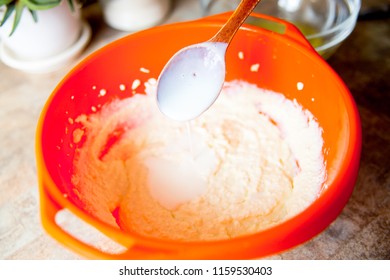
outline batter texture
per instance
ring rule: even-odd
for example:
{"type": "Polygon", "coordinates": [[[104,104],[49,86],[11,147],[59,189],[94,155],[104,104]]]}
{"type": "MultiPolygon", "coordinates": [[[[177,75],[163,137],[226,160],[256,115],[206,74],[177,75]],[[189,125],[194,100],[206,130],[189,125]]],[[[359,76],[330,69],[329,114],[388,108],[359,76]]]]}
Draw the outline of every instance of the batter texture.
{"type": "Polygon", "coordinates": [[[246,82],[234,81],[226,84],[216,103],[200,117],[188,123],[170,121],[158,111],[153,88],[149,88],[147,95],[137,94],[130,98],[115,101],[104,106],[95,114],[79,116],[75,121],[83,126],[76,132],[75,141],[84,141],[76,151],[73,179],[75,189],[86,210],[97,218],[126,231],[157,238],[186,241],[227,239],[257,232],[277,224],[302,211],[317,197],[325,177],[322,149],[323,142],[321,129],[310,112],[303,110],[299,104],[286,98],[281,94],[264,90],[246,82]]]}

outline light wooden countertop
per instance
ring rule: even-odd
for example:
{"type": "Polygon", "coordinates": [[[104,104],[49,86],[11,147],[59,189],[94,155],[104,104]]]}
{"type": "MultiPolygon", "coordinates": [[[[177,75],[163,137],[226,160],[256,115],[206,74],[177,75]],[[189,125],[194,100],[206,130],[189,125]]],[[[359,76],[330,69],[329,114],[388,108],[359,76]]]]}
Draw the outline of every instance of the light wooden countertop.
{"type": "MultiPolygon", "coordinates": [[[[328,62],[344,80],[350,89],[357,103],[361,115],[363,131],[363,147],[360,172],[354,192],[351,199],[339,217],[322,233],[310,241],[282,254],[270,257],[273,259],[390,259],[390,100],[390,19],[359,21],[354,31],[337,52],[328,62]]],[[[81,257],[68,250],[51,238],[43,229],[40,222],[38,191],[35,158],[35,131],[40,112],[53,89],[63,77],[79,60],[100,47],[127,34],[111,29],[104,24],[96,7],[90,6],[85,10],[85,16],[94,31],[90,44],[79,59],[67,67],[49,74],[27,74],[0,64],[0,259],[80,259],[81,257]]],[[[166,22],[180,21],[200,17],[200,9],[196,0],[175,1],[174,9],[166,22]]]]}

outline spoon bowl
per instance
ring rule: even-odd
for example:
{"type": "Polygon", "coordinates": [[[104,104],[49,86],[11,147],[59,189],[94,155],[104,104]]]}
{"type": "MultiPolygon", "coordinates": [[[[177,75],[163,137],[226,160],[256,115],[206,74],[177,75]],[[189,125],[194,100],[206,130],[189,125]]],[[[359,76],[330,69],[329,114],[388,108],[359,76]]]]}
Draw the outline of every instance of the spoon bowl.
{"type": "Polygon", "coordinates": [[[217,98],[225,80],[225,55],[227,43],[218,43],[204,42],[184,48],[174,55],[165,67],[162,74],[159,79],[157,95],[157,101],[160,111],[170,118],[179,121],[187,121],[196,118],[211,106],[217,98]]]}
{"type": "Polygon", "coordinates": [[[159,77],[157,87],[157,103],[159,108],[162,113],[173,120],[182,121],[189,121],[199,116],[209,108],[217,99],[224,83],[226,70],[225,63],[225,57],[226,51],[230,42],[241,25],[260,1],[261,0],[242,0],[240,4],[224,26],[219,30],[215,36],[208,41],[201,43],[188,46],[180,50],[171,58],[162,71],[159,77]]]}

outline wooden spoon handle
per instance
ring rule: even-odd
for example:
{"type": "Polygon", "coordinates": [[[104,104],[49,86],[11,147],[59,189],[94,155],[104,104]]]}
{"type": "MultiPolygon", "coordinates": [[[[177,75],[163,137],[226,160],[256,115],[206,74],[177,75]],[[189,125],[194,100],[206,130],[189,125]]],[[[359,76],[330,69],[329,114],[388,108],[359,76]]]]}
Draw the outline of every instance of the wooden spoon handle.
{"type": "Polygon", "coordinates": [[[237,31],[240,27],[256,6],[261,0],[242,0],[239,5],[231,16],[225,24],[217,33],[214,37],[208,40],[212,42],[217,42],[230,43],[230,42],[237,31]]]}

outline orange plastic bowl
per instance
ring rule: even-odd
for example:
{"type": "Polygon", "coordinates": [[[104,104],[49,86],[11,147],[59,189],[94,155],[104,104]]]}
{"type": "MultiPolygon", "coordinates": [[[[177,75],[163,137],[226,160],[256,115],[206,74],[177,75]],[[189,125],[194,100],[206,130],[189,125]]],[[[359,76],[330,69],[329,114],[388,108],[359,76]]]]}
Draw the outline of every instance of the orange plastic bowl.
{"type": "Polygon", "coordinates": [[[120,84],[139,79],[144,82],[152,77],[157,78],[164,65],[175,52],[186,45],[207,40],[212,37],[228,18],[229,13],[194,21],[157,27],[127,36],[104,47],[91,55],[74,68],[55,89],[44,108],[38,125],[36,150],[41,199],[41,215],[43,225],[47,232],[60,242],[88,258],[107,259],[242,259],[263,257],[289,249],[308,240],[325,229],[339,214],[349,199],[357,177],[361,147],[361,131],[358,113],[351,94],[340,78],[314,50],[295,27],[284,21],[261,15],[255,15],[257,19],[278,32],[250,25],[244,25],[233,40],[227,54],[227,80],[240,79],[277,92],[284,93],[287,98],[294,99],[315,116],[323,130],[324,145],[323,149],[327,171],[326,188],[322,189],[317,200],[300,214],[276,226],[258,233],[229,240],[200,242],[182,242],[153,239],[123,232],[95,218],[86,212],[71,191],[72,163],[76,145],[72,145],[72,132],[78,126],[67,121],[81,114],[88,114],[103,104],[117,98],[124,98],[130,96],[130,89],[127,93],[119,90],[120,84]],[[105,253],[85,243],[71,235],[58,225],[55,219],[56,213],[64,208],[127,248],[126,252],[115,254],[105,253]],[[92,85],[107,88],[107,94],[99,97],[92,85]],[[256,63],[261,65],[259,72],[250,72],[250,66],[256,63]],[[298,91],[297,82],[303,82],[306,89],[298,91]],[[238,52],[244,52],[245,58],[239,59],[238,52]],[[141,67],[149,69],[150,73],[140,71],[141,67]]]}

